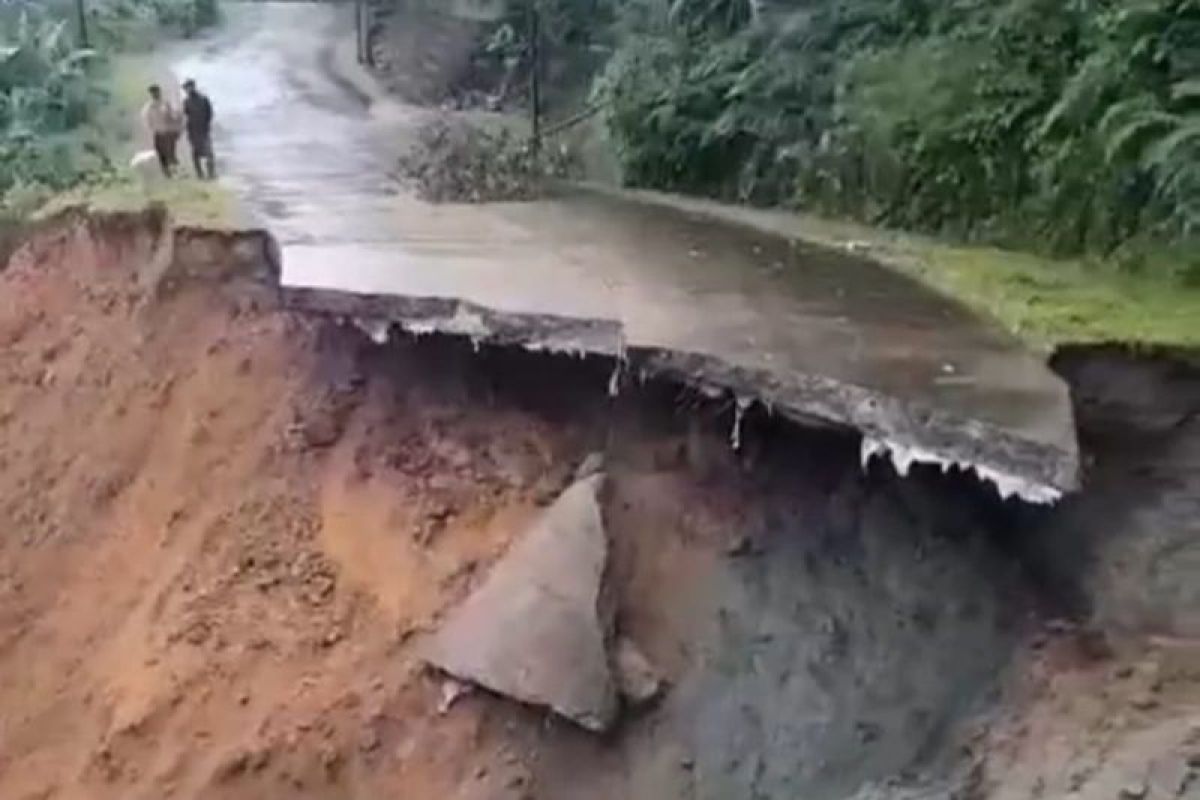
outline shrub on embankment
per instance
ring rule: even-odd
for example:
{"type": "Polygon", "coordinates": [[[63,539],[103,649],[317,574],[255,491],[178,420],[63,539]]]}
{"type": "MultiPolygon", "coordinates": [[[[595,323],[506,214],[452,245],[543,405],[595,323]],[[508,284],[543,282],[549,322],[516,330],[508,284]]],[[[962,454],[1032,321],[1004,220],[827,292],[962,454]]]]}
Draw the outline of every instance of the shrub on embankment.
{"type": "Polygon", "coordinates": [[[86,9],[90,47],[82,47],[73,3],[17,3],[0,8],[0,217],[19,220],[40,205],[50,194],[87,180],[102,178],[112,170],[105,142],[112,135],[98,124],[97,115],[108,99],[105,86],[106,58],[122,50],[142,46],[160,36],[185,35],[216,20],[216,0],[89,0],[86,9]]]}

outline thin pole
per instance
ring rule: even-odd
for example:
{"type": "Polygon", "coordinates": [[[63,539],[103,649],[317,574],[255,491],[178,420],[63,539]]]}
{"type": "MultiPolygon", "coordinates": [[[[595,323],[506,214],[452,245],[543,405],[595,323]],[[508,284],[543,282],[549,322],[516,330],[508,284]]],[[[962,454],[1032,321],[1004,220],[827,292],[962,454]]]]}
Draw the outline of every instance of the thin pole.
{"type": "Polygon", "coordinates": [[[89,40],[86,15],[84,0],[76,0],[76,6],[78,22],[78,29],[79,43],[80,47],[85,48],[89,47],[89,40]]]}
{"type": "Polygon", "coordinates": [[[535,153],[540,149],[541,130],[540,63],[541,58],[540,47],[540,22],[535,0],[529,0],[529,7],[528,19],[530,48],[530,104],[532,140],[531,145],[535,153]]]}
{"type": "Polygon", "coordinates": [[[355,22],[356,44],[356,57],[359,64],[364,64],[366,60],[365,56],[364,15],[363,0],[355,0],[355,22]]]}

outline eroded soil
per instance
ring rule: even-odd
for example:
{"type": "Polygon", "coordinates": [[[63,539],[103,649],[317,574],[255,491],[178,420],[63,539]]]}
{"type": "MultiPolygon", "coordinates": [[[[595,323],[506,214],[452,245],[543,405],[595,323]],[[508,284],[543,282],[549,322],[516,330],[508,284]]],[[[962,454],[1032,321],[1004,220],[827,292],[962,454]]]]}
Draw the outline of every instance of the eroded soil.
{"type": "Polygon", "coordinates": [[[1055,623],[1004,546],[1011,516],[979,486],[923,472],[903,482],[881,468],[862,474],[852,436],[804,432],[761,416],[748,419],[738,453],[727,446],[732,411],[672,385],[651,384],[608,398],[609,363],[472,347],[441,339],[376,346],[350,326],[276,311],[269,291],[245,279],[153,270],[154,232],[84,222],[45,230],[0,277],[0,798],[680,798],[892,796],[932,782],[995,797],[1062,797],[1063,786],[1109,798],[1143,780],[1147,797],[1165,797],[1147,771],[1166,752],[1183,776],[1177,797],[1196,792],[1198,660],[1185,644],[1115,646],[1090,632],[1055,623]],[[626,718],[615,736],[599,739],[538,712],[475,691],[446,708],[444,680],[423,668],[417,654],[422,636],[475,585],[527,522],[569,482],[577,465],[593,451],[605,451],[611,481],[603,503],[612,544],[610,576],[620,630],[635,640],[672,684],[659,706],[626,718]]]}

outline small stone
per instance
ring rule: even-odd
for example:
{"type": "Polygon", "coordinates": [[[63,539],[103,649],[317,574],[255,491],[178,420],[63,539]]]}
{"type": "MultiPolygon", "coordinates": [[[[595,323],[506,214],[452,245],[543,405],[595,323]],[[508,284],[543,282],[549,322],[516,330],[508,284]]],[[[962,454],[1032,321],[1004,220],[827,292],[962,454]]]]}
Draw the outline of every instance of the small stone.
{"type": "Polygon", "coordinates": [[[1148,795],[1148,788],[1145,781],[1135,781],[1126,785],[1120,789],[1118,797],[1122,800],[1142,800],[1148,795]]]}
{"type": "Polygon", "coordinates": [[[428,515],[430,519],[443,523],[452,518],[456,513],[453,507],[448,503],[439,503],[432,508],[428,515]]]}
{"type": "Polygon", "coordinates": [[[271,750],[265,747],[258,750],[252,754],[249,764],[249,768],[253,771],[257,772],[261,771],[267,767],[271,758],[271,750]]]}
{"type": "Polygon", "coordinates": [[[335,777],[342,765],[342,756],[337,750],[330,746],[326,746],[322,748],[320,757],[322,766],[326,774],[330,778],[335,777]]]}
{"type": "Polygon", "coordinates": [[[250,766],[252,759],[252,755],[248,752],[244,750],[238,750],[229,755],[218,765],[216,778],[220,781],[226,781],[231,780],[246,771],[250,766]]]}
{"type": "Polygon", "coordinates": [[[1147,781],[1151,796],[1158,797],[1172,798],[1182,796],[1191,781],[1191,771],[1185,759],[1177,755],[1157,758],[1151,765],[1148,772],[1147,781]]]}
{"type": "Polygon", "coordinates": [[[576,469],[575,478],[576,481],[582,480],[604,471],[605,467],[605,455],[599,451],[588,454],[576,469]]]}
{"type": "Polygon", "coordinates": [[[415,635],[419,632],[418,626],[410,620],[402,623],[396,628],[395,641],[397,645],[404,645],[411,641],[415,635]]]}
{"type": "Polygon", "coordinates": [[[621,637],[617,643],[614,662],[618,689],[627,702],[634,707],[642,706],[655,700],[662,692],[664,683],[661,677],[633,641],[626,637],[621,637]]]}
{"type": "Polygon", "coordinates": [[[1142,711],[1150,711],[1159,707],[1160,703],[1159,699],[1149,692],[1146,692],[1135,697],[1130,701],[1130,705],[1137,710],[1142,711]]]}
{"type": "Polygon", "coordinates": [[[881,730],[879,725],[870,722],[860,721],[855,725],[856,734],[860,744],[866,745],[877,741],[881,735],[881,730]]]}
{"type": "Polygon", "coordinates": [[[440,697],[437,709],[439,715],[444,715],[448,713],[456,702],[471,691],[470,685],[452,678],[448,678],[441,684],[440,697]]]}
{"type": "Polygon", "coordinates": [[[730,542],[726,548],[726,554],[731,557],[742,557],[752,555],[754,551],[752,539],[746,534],[740,533],[730,542]]]}
{"type": "Polygon", "coordinates": [[[381,744],[379,733],[374,727],[368,726],[363,732],[359,741],[359,748],[362,752],[367,753],[373,752],[379,748],[381,744]]]}

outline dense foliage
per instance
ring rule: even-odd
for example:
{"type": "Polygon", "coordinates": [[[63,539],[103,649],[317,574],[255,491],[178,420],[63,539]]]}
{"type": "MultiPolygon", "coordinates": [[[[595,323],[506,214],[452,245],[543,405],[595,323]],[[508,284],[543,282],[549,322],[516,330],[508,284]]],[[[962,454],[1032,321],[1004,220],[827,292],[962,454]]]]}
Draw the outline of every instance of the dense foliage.
{"type": "MultiPolygon", "coordinates": [[[[979,238],[1036,241],[1066,253],[1188,241],[1200,234],[1200,0],[608,0],[606,13],[616,16],[616,49],[596,84],[627,180],[633,184],[814,209],[886,224],[979,238]]],[[[540,0],[582,14],[591,14],[597,0],[540,0]]]]}
{"type": "Polygon", "coordinates": [[[87,129],[95,109],[105,100],[99,84],[103,56],[117,49],[151,40],[159,30],[185,34],[215,20],[216,8],[214,0],[87,0],[91,49],[79,47],[73,2],[6,3],[0,10],[0,209],[9,213],[26,211],[49,191],[65,188],[85,176],[103,172],[108,160],[97,133],[87,129]]]}

